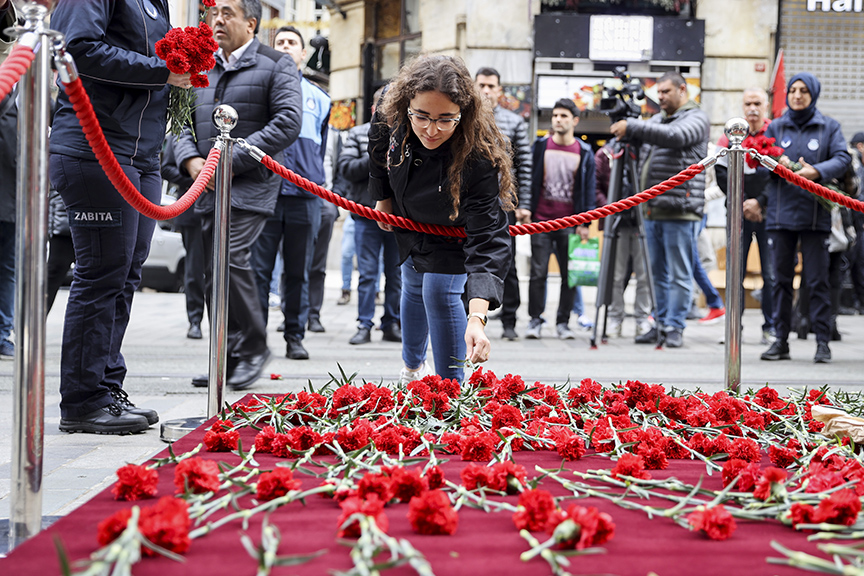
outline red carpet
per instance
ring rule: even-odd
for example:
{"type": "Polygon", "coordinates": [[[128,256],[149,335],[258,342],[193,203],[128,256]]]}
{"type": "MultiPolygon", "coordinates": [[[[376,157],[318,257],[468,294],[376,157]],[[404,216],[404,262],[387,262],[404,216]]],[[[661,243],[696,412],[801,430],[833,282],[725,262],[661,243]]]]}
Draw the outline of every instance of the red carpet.
{"type": "MultiPolygon", "coordinates": [[[[614,538],[604,546],[607,554],[573,557],[569,571],[574,574],[601,574],[679,576],[801,574],[800,570],[768,564],[765,557],[778,555],[768,544],[775,539],[791,549],[816,553],[816,545],[806,541],[806,535],[774,521],[756,522],[738,521],[738,529],[728,541],[711,541],[702,535],[683,529],[665,517],[649,520],[643,512],[626,510],[600,498],[581,499],[580,504],[595,506],[611,515],[616,525],[614,538]]],[[[463,507],[459,512],[459,528],[454,536],[424,536],[413,533],[406,517],[408,504],[396,504],[384,509],[390,521],[389,535],[407,539],[427,557],[437,575],[549,575],[550,569],[540,557],[524,564],[518,554],[530,548],[515,529],[509,512],[488,513],[463,507]]],[[[53,540],[59,537],[72,560],[86,559],[97,547],[97,524],[119,509],[131,507],[134,503],[115,501],[108,489],[19,548],[0,563],[0,573],[8,576],[61,574],[53,540]]],[[[336,543],[337,519],[341,511],[335,501],[317,496],[307,499],[305,507],[297,502],[284,506],[270,517],[283,534],[279,554],[305,554],[326,548],[326,554],[304,565],[274,568],[272,574],[320,575],[351,568],[349,549],[336,543]]],[[[161,557],[144,559],[132,568],[137,576],[254,574],[257,565],[240,544],[241,525],[239,520],[192,542],[183,565],[161,557]]],[[[706,469],[699,461],[671,460],[668,470],[652,471],[654,480],[674,476],[693,484],[706,469]]],[[[516,461],[527,469],[529,479],[535,476],[534,465],[557,468],[562,460],[554,452],[517,452],[516,461]]],[[[568,469],[586,470],[611,467],[608,458],[591,454],[577,462],[567,464],[568,469]]],[[[173,464],[160,469],[159,496],[173,494],[173,464]]],[[[194,448],[203,438],[203,427],[173,445],[177,455],[194,448]]],[[[459,473],[466,464],[456,457],[442,466],[448,480],[459,483],[459,473]]],[[[262,470],[270,470],[280,459],[266,453],[255,456],[262,470]]],[[[202,457],[233,463],[239,460],[233,454],[201,452],[202,457]]],[[[261,515],[251,521],[248,533],[256,543],[260,540],[261,515]]],[[[703,487],[718,490],[723,486],[718,472],[704,480],[703,487]]],[[[558,483],[546,480],[540,485],[557,496],[567,493],[558,483]]],[[[320,480],[297,472],[305,490],[317,486],[320,480]]],[[[255,432],[247,428],[241,432],[244,447],[252,445],[255,432]]],[[[516,504],[517,496],[497,497],[491,498],[516,504]]],[[[413,574],[405,566],[387,574],[413,574]]],[[[156,501],[147,499],[138,503],[147,506],[156,501]]],[[[662,502],[651,502],[654,506],[667,506],[662,502]]],[[[546,534],[534,534],[543,542],[546,534]]],[[[565,470],[561,476],[572,478],[565,470]]]]}

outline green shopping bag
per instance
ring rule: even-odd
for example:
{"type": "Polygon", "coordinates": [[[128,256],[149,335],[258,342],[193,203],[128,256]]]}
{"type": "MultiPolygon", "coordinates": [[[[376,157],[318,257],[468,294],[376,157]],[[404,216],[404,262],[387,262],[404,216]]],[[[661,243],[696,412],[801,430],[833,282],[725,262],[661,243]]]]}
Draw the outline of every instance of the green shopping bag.
{"type": "Polygon", "coordinates": [[[569,239],[569,258],[567,267],[568,273],[568,282],[570,287],[581,286],[597,286],[600,270],[599,239],[591,238],[583,243],[579,234],[572,234],[569,239]]]}

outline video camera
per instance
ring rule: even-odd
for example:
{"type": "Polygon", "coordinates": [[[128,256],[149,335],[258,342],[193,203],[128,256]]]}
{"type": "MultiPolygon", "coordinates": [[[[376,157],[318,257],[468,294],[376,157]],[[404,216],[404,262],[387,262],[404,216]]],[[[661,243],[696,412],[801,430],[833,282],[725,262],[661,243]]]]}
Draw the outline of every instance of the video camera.
{"type": "Polygon", "coordinates": [[[632,79],[623,66],[617,66],[614,72],[615,77],[621,80],[622,88],[614,88],[604,87],[605,96],[600,100],[600,111],[609,116],[613,123],[628,118],[639,118],[641,114],[641,106],[636,101],[645,98],[644,91],[639,81],[632,79]]]}

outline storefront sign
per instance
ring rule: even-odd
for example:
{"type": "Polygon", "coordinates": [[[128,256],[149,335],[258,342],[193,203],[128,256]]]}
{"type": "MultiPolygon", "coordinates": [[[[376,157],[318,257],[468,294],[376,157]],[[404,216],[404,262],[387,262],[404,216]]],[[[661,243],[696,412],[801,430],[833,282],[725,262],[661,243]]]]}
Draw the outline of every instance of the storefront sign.
{"type": "Polygon", "coordinates": [[[589,59],[593,61],[620,62],[637,62],[651,60],[653,55],[654,20],[652,17],[636,16],[593,15],[590,18],[590,32],[589,59]]]}
{"type": "Polygon", "coordinates": [[[860,12],[864,11],[864,0],[807,0],[807,12],[814,12],[818,11],[827,12],[832,11],[835,12],[860,12]]]}

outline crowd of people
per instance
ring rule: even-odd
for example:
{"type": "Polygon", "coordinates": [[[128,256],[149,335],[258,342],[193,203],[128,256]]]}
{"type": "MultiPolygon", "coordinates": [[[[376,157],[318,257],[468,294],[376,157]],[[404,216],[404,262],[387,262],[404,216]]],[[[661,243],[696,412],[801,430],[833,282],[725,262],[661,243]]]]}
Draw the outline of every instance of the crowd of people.
{"type": "MultiPolygon", "coordinates": [[[[164,138],[169,86],[191,88],[190,76],[170,73],[153,46],[169,30],[167,4],[148,3],[149,27],[125,26],[141,14],[133,0],[105,4],[58,0],[52,22],[65,36],[106,137],[125,174],[149,201],[159,203],[163,178],[183,193],[200,173],[217,134],[210,117],[218,104],[231,104],[240,116],[231,136],[245,139],[290,169],[362,205],[419,222],[464,229],[465,237],[433,235],[394,227],[353,214],[343,220],[343,283],[338,305],[350,305],[354,257],[358,263],[357,328],[346,344],[359,346],[372,342],[379,304],[381,340],[401,344],[403,383],[431,374],[462,380],[464,364],[488,361],[493,345],[486,331],[490,311],[500,308],[501,338],[518,341],[517,320],[522,301],[510,225],[555,220],[607,204],[612,163],[621,148],[634,155],[636,170],[625,170],[621,189],[626,196],[660,183],[708,155],[710,123],[680,74],[668,71],[655,82],[660,112],[649,119],[625,118],[610,124],[611,140],[595,151],[579,133],[580,110],[565,94],[554,104],[547,133],[531,143],[526,120],[502,106],[501,73],[487,66],[471,73],[458,57],[424,55],[412,60],[370,101],[372,120],[342,133],[329,130],[330,96],[302,74],[307,54],[302,33],[290,25],[277,30],[273,48],[256,39],[262,16],[260,0],[215,0],[208,17],[219,47],[207,87],[197,87],[192,131],[164,138]]],[[[104,174],[81,131],[68,98],[61,90],[52,122],[50,169],[53,197],[50,303],[72,258],[76,265],[65,313],[61,365],[61,431],[117,434],[143,431],[159,420],[155,411],[135,406],[123,390],[126,369],[121,346],[155,224],[123,202],[104,174]]],[[[238,147],[233,151],[231,181],[227,385],[237,391],[253,386],[272,357],[265,328],[274,303],[280,312],[287,359],[308,360],[304,333],[327,331],[321,321],[327,256],[338,212],[333,205],[270,172],[238,147]]],[[[829,342],[838,337],[840,271],[848,268],[864,305],[864,243],[851,237],[862,232],[862,218],[829,205],[761,168],[747,168],[744,195],[744,260],[755,236],[761,261],[764,361],[789,360],[789,332],[816,333],[816,363],[831,361],[829,342]],[[799,251],[802,259],[802,290],[792,290],[799,251]],[[830,241],[838,233],[847,241],[840,247],[830,241]]],[[[702,174],[625,213],[605,232],[615,236],[608,334],[623,336],[626,285],[635,277],[635,343],[681,347],[698,285],[709,309],[702,322],[714,322],[726,314],[722,299],[708,280],[695,247],[705,224],[706,175],[702,174]]],[[[768,95],[758,87],[742,93],[751,138],[773,138],[784,151],[778,160],[804,178],[823,183],[849,181],[852,159],[838,123],[816,109],[821,84],[813,74],[799,73],[788,82],[787,113],[772,121],[767,118],[768,95]]],[[[589,226],[578,226],[532,236],[525,339],[543,338],[550,258],[554,253],[562,276],[554,322],[557,339],[574,339],[571,316],[585,326],[580,288],[567,280],[569,254],[590,237],[589,226]]],[[[176,221],[186,249],[185,287],[190,338],[199,340],[211,290],[215,176],[193,208],[176,221]]],[[[11,291],[0,283],[0,356],[11,357],[11,291]]],[[[0,18],[14,21],[14,8],[8,0],[0,0],[0,18]]],[[[7,245],[15,224],[0,221],[0,241],[7,245]]],[[[8,97],[0,106],[0,123],[14,109],[8,97]]],[[[864,133],[849,142],[859,155],[864,149],[864,133]]],[[[717,181],[724,187],[726,166],[719,162],[717,181]]],[[[192,379],[193,386],[207,386],[207,374],[192,379]]]]}

